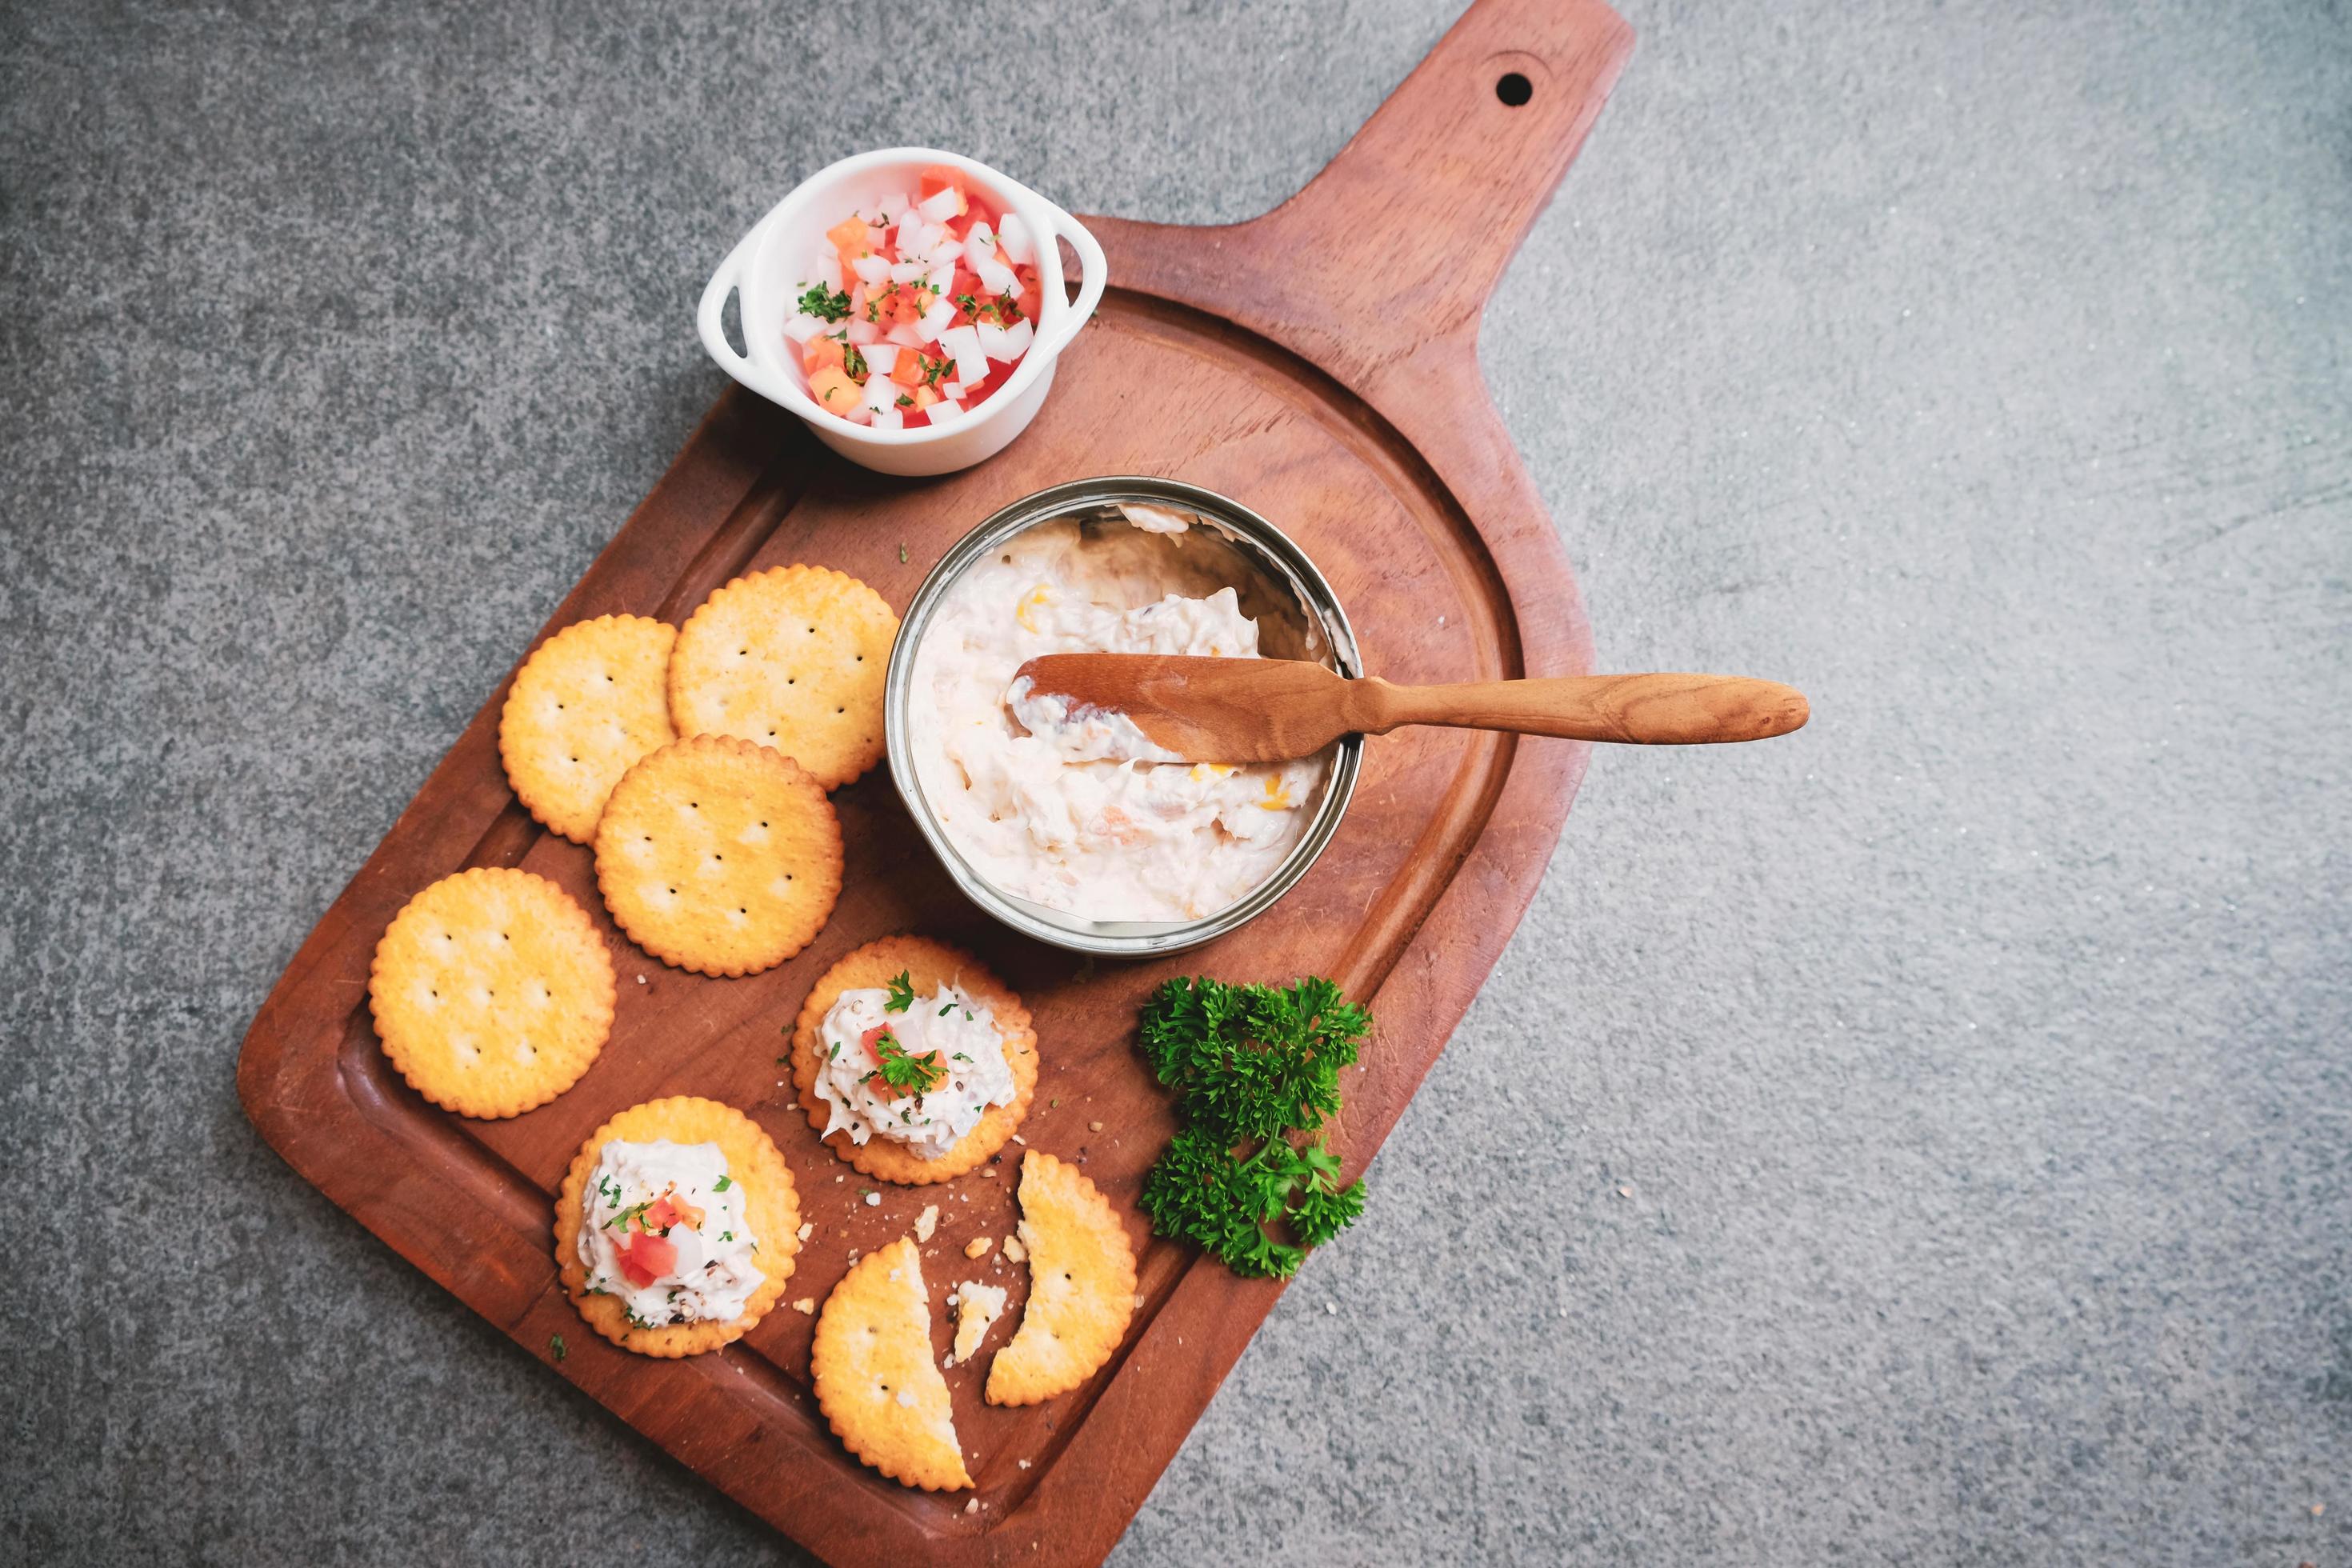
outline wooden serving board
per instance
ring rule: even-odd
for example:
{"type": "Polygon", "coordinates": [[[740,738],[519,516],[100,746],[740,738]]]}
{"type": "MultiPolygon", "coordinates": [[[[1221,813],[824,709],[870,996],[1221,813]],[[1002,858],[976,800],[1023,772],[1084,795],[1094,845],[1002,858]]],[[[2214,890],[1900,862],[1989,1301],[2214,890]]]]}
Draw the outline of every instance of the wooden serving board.
{"type": "MultiPolygon", "coordinates": [[[[1334,1136],[1352,1175],[1380,1145],[1482,983],[1539,882],[1584,767],[1582,745],[1424,729],[1370,744],[1350,814],[1312,874],[1242,932],[1170,963],[1098,965],[1010,934],[964,902],[929,856],[881,769],[835,795],[846,847],[845,890],[823,935],[793,963],[748,980],[709,979],[665,968],[605,921],[587,851],[541,831],[509,794],[496,750],[501,685],[301,947],[252,1025],[239,1063],[242,1100],[261,1132],[308,1180],[527,1349],[762,1517],[832,1563],[1095,1563],[1110,1549],[1280,1291],[1149,1235],[1134,1206],[1141,1176],[1172,1130],[1169,1107],[1132,1045],[1139,1001],[1167,975],[1204,971],[1234,981],[1331,974],[1378,1019],[1334,1136]],[[940,1352],[949,1344],[945,1291],[973,1276],[1026,1289],[1025,1269],[965,1263],[966,1239],[1010,1233],[1018,1146],[983,1173],[862,1205],[864,1180],[815,1142],[782,1063],[790,1026],[814,977],[856,944],[911,929],[968,945],[1026,995],[1044,1061],[1027,1143],[1076,1161],[1125,1214],[1140,1248],[1141,1306],[1119,1354],[1084,1388],[1034,1409],[997,1410],[980,1397],[986,1357],[949,1375],[980,1500],[906,1490],[858,1465],[831,1436],[807,1386],[812,1318],[782,1306],[735,1346],[680,1363],[630,1356],[590,1332],[567,1300],[551,1254],[551,1196],[583,1139],[616,1109],[669,1093],[703,1094],[743,1107],[778,1139],[816,1227],[785,1294],[822,1300],[857,1251],[897,1237],[934,1201],[945,1220],[926,1258],[940,1352]],[[364,996],[371,951],[392,915],[425,884],[468,865],[522,866],[556,880],[604,923],[621,980],[614,1034],[585,1078],[550,1106],[507,1122],[470,1122],[429,1107],[387,1068],[364,996]]],[[[1276,521],[1316,559],[1349,610],[1371,671],[1412,683],[1586,671],[1591,643],[1569,563],[1485,393],[1475,354],[1480,311],[1506,262],[1568,165],[1630,49],[1631,31],[1598,0],[1482,0],[1314,183],[1271,215],[1220,229],[1088,219],[1110,255],[1112,287],[1034,426],[1003,456],[943,480],[890,480],[845,465],[778,409],[731,388],[541,633],[607,612],[683,619],[709,591],[744,571],[805,559],[856,574],[902,609],[930,563],[977,521],[1020,495],[1073,478],[1125,472],[1172,477],[1224,491],[1276,521]]]]}

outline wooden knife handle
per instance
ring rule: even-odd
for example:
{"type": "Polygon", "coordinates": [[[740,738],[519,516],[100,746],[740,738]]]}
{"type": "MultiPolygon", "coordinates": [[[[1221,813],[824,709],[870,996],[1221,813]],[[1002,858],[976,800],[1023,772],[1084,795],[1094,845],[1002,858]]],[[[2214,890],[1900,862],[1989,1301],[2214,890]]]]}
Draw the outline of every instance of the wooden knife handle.
{"type": "Polygon", "coordinates": [[[1350,683],[1350,718],[1355,728],[1379,734],[1406,723],[1507,731],[1586,741],[1656,744],[1682,744],[1750,741],[1783,734],[1804,725],[1810,707],[1802,694],[1783,684],[1748,678],[1686,673],[1648,673],[1605,676],[1563,677],[1416,687],[1368,679],[1350,683]]]}

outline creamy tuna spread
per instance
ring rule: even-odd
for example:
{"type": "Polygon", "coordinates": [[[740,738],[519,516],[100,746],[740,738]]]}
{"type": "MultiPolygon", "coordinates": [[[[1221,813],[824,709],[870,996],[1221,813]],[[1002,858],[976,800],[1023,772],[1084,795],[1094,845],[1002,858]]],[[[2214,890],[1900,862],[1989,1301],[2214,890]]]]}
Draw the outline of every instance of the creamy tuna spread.
{"type": "Polygon", "coordinates": [[[590,1289],[619,1298],[633,1325],[643,1327],[736,1320],[765,1278],[754,1262],[758,1240],[748,1226],[743,1188],[730,1177],[724,1154],[717,1143],[634,1142],[606,1142],[583,1199],[583,1216],[576,1247],[590,1289]]]}
{"type": "Polygon", "coordinates": [[[992,1013],[958,987],[943,984],[929,999],[872,987],[844,991],[825,1016],[820,1028],[821,1062],[815,1087],[830,1109],[824,1136],[845,1130],[859,1146],[878,1136],[906,1146],[920,1159],[940,1159],[977,1125],[991,1106],[1012,1103],[1018,1092],[992,1013]]]}
{"type": "Polygon", "coordinates": [[[1003,891],[1090,920],[1185,921],[1207,916],[1244,896],[1273,872],[1305,832],[1328,776],[1328,757],[1238,766],[1181,763],[1147,739],[1129,718],[1033,691],[1015,673],[1028,658],[1051,653],[1116,652],[1235,658],[1307,657],[1301,631],[1280,616],[1245,611],[1244,596],[1265,597],[1234,551],[1196,519],[1168,509],[1125,505],[1121,521],[1061,520],[1030,530],[973,565],[945,596],[917,652],[911,729],[926,804],[971,868],[1003,891]]]}

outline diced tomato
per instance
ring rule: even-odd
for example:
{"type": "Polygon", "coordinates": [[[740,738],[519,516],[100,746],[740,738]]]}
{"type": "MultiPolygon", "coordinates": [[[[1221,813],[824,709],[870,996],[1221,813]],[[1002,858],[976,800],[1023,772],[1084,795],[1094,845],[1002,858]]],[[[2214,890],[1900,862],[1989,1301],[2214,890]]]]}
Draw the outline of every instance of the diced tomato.
{"type": "Polygon", "coordinates": [[[959,194],[959,215],[968,211],[971,204],[966,177],[961,170],[942,165],[925,167],[919,175],[918,202],[927,201],[945,190],[952,189],[959,194]]]}
{"type": "Polygon", "coordinates": [[[885,1024],[869,1028],[861,1037],[861,1044],[869,1057],[877,1066],[881,1063],[877,1042],[889,1031],[888,1026],[885,1024]]]}
{"type": "Polygon", "coordinates": [[[867,226],[862,218],[853,215],[826,232],[826,237],[839,252],[848,256],[865,255],[870,250],[867,226]]]}
{"type": "Polygon", "coordinates": [[[633,1231],[625,1236],[616,1251],[624,1275],[634,1287],[644,1288],[667,1274],[676,1265],[677,1251],[677,1246],[666,1237],[633,1231]]]}
{"type": "Polygon", "coordinates": [[[991,359],[988,374],[977,388],[969,390],[964,402],[967,407],[977,405],[1007,382],[1016,368],[1016,363],[991,359]]]}
{"type": "MultiPolygon", "coordinates": [[[[926,384],[918,387],[913,394],[917,411],[927,410],[930,405],[942,400],[941,395],[933,385],[926,384]]],[[[926,415],[925,423],[929,423],[926,415]]]]}
{"type": "Polygon", "coordinates": [[[813,376],[817,371],[829,367],[842,367],[846,361],[843,342],[828,334],[821,332],[808,340],[803,347],[803,371],[813,376]]]}
{"type": "Polygon", "coordinates": [[[899,385],[911,388],[921,384],[925,374],[925,368],[920,354],[913,349],[903,349],[895,361],[889,378],[899,385]]]}
{"type": "Polygon", "coordinates": [[[705,1217],[704,1210],[676,1196],[674,1193],[666,1193],[648,1205],[642,1216],[643,1228],[653,1231],[666,1231],[677,1225],[683,1224],[698,1227],[705,1217]]]}
{"type": "Polygon", "coordinates": [[[858,406],[861,400],[860,386],[841,366],[835,365],[818,370],[809,377],[809,390],[812,396],[827,410],[845,416],[858,406]]]}
{"type": "Polygon", "coordinates": [[[928,308],[931,297],[928,289],[920,286],[898,289],[894,307],[894,318],[898,324],[910,325],[919,321],[928,308]]]}

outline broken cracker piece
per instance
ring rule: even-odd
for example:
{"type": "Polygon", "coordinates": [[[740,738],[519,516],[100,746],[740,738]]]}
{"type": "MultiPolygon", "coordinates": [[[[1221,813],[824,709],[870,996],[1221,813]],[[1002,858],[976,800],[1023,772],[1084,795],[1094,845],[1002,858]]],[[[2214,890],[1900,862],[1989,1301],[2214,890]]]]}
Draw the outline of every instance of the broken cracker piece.
{"type": "Polygon", "coordinates": [[[992,1326],[1003,1311],[1007,1297],[1007,1288],[967,1280],[950,1300],[955,1304],[957,1326],[952,1355],[956,1362],[968,1363],[978,1349],[992,1326]]]}

